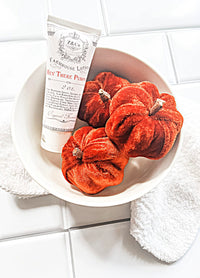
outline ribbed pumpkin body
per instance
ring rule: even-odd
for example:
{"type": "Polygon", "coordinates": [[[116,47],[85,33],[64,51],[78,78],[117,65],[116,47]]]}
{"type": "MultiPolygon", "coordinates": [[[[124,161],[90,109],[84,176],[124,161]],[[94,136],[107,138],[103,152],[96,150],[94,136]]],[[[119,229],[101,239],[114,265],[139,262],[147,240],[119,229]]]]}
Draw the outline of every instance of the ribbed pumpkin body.
{"type": "Polygon", "coordinates": [[[88,127],[83,127],[76,131],[70,138],[63,148],[62,155],[62,172],[67,181],[76,186],[85,193],[92,194],[98,193],[100,191],[109,186],[113,186],[119,184],[123,180],[124,172],[124,168],[128,162],[128,159],[126,155],[118,149],[106,135],[104,128],[93,129],[92,127],[86,126],[88,127]]]}
{"type": "Polygon", "coordinates": [[[79,119],[86,121],[90,125],[94,127],[103,127],[109,117],[109,108],[112,97],[124,86],[130,84],[127,80],[121,78],[116,76],[110,72],[102,72],[95,77],[94,81],[90,81],[86,82],[78,115],[79,119]]]}
{"type": "Polygon", "coordinates": [[[110,117],[106,124],[106,133],[110,139],[120,146],[121,145],[130,157],[143,156],[152,159],[159,159],[165,156],[170,151],[183,124],[183,118],[179,111],[176,108],[176,103],[174,98],[172,95],[165,93],[160,94],[155,85],[149,82],[140,82],[123,88],[114,96],[110,105],[110,117]]]}

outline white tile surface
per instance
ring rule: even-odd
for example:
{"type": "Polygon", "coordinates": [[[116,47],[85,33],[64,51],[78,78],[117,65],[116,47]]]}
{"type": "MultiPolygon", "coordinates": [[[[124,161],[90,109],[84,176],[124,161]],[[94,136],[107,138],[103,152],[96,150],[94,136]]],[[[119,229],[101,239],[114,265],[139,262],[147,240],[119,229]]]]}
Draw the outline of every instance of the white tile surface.
{"type": "Polygon", "coordinates": [[[19,199],[7,193],[0,189],[0,239],[23,235],[49,231],[59,230],[63,228],[62,208],[61,207],[63,203],[58,199],[52,196],[47,196],[28,199],[19,199]]]}
{"type": "Polygon", "coordinates": [[[168,46],[167,39],[164,33],[155,33],[157,34],[152,34],[130,35],[118,36],[102,37],[99,42],[98,46],[101,47],[111,48],[126,52],[141,59],[149,64],[161,73],[171,84],[176,82],[170,54],[168,46]]]}
{"type": "Polygon", "coordinates": [[[197,30],[192,30],[171,32],[169,33],[169,37],[173,54],[174,58],[175,65],[179,81],[180,82],[185,82],[193,80],[200,80],[200,29],[195,29],[197,30]]]}
{"type": "MultiPolygon", "coordinates": [[[[146,62],[163,75],[166,80],[172,84],[172,89],[177,98],[182,96],[200,103],[200,0],[170,0],[166,1],[150,0],[133,1],[129,0],[75,0],[70,2],[65,0],[37,0],[33,1],[17,0],[0,0],[0,21],[1,25],[0,36],[0,74],[1,78],[0,95],[0,101],[13,99],[19,91],[28,77],[46,58],[46,19],[48,13],[75,22],[97,28],[102,30],[103,36],[100,40],[98,46],[117,49],[133,55],[146,62]],[[177,80],[174,71],[173,62],[176,70],[177,80]],[[167,34],[160,30],[167,29],[167,34]],[[181,31],[176,28],[186,28],[181,31]],[[104,35],[111,33],[108,37],[104,35]],[[179,84],[174,85],[178,80],[179,84]]],[[[191,248],[183,258],[177,262],[169,265],[161,262],[145,251],[141,247],[129,234],[129,221],[105,225],[105,222],[115,221],[130,218],[130,203],[120,206],[105,208],[97,208],[85,207],[63,202],[52,196],[20,200],[5,192],[0,189],[0,277],[5,278],[53,278],[57,277],[82,278],[114,277],[169,278],[199,278],[200,233],[197,237],[191,248]],[[70,256],[70,244],[72,244],[73,262],[70,256]],[[63,232],[70,228],[70,242],[68,232],[63,232]],[[82,226],[95,225],[87,229],[82,226]]],[[[12,103],[8,102],[7,107],[11,110],[12,103]]]]}
{"type": "Polygon", "coordinates": [[[0,27],[1,25],[0,34],[0,40],[3,41],[7,40],[28,39],[40,39],[44,37],[46,32],[46,21],[48,12],[47,7],[47,0],[36,0],[32,1],[20,0],[17,1],[13,0],[0,0],[0,27]]]}
{"type": "Polygon", "coordinates": [[[42,62],[46,61],[46,41],[37,41],[33,42],[16,42],[0,43],[0,72],[1,80],[0,99],[9,99],[15,97],[19,92],[24,84],[24,83],[29,76],[42,62]]]}
{"type": "Polygon", "coordinates": [[[66,245],[65,239],[65,235],[63,234],[56,234],[41,236],[2,242],[0,242],[0,260],[1,264],[0,271],[0,276],[4,278],[9,278],[13,277],[18,278],[26,277],[31,278],[53,278],[57,277],[62,278],[72,278],[69,253],[67,249],[69,249],[69,245],[66,245]]]}
{"type": "Polygon", "coordinates": [[[59,17],[75,22],[95,28],[101,29],[103,34],[104,32],[105,34],[103,20],[101,9],[100,2],[99,0],[83,0],[85,1],[74,0],[69,3],[69,1],[63,0],[49,0],[50,2],[50,14],[59,17]]]}
{"type": "Polygon", "coordinates": [[[88,277],[89,278],[116,277],[114,278],[129,277],[156,278],[164,277],[162,278],[189,278],[187,277],[199,278],[199,261],[200,251],[199,247],[200,239],[200,233],[192,247],[184,257],[177,262],[169,265],[161,262],[156,259],[150,254],[142,249],[129,233],[129,222],[124,222],[115,224],[71,231],[72,245],[75,270],[75,274],[76,278],[88,277]]]}
{"type": "Polygon", "coordinates": [[[134,31],[163,29],[188,27],[200,25],[200,2],[196,0],[171,0],[165,1],[153,0],[149,1],[145,0],[136,1],[124,0],[104,0],[107,11],[108,27],[111,33],[128,32],[134,31]]]}
{"type": "Polygon", "coordinates": [[[175,85],[171,86],[174,94],[178,97],[179,96],[187,98],[192,100],[196,102],[200,102],[200,82],[198,83],[191,83],[175,85]]]}
{"type": "Polygon", "coordinates": [[[113,221],[121,219],[125,219],[130,217],[130,203],[118,206],[101,208],[81,206],[70,203],[66,203],[66,211],[65,218],[66,228],[72,227],[76,227],[84,225],[88,225],[93,224],[106,222],[113,221]]]}

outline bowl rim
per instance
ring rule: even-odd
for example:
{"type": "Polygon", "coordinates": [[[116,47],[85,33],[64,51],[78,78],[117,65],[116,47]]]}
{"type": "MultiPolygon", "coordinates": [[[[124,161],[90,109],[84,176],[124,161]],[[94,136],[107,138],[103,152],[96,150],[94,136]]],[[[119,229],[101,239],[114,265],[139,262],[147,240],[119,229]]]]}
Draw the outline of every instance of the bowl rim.
{"type": "MultiPolygon", "coordinates": [[[[175,154],[169,166],[165,171],[163,178],[157,182],[156,182],[154,177],[151,181],[151,186],[145,187],[147,188],[141,191],[143,192],[135,193],[134,199],[130,194],[125,198],[120,199],[122,200],[112,200],[112,196],[104,196],[99,198],[103,198],[107,197],[107,202],[103,201],[104,202],[96,202],[97,200],[96,198],[90,199],[90,202],[86,199],[78,197],[73,200],[71,198],[60,196],[62,195],[53,188],[49,191],[44,185],[44,184],[40,179],[36,178],[36,176],[32,171],[31,167],[28,166],[28,162],[24,159],[19,147],[17,143],[17,138],[15,126],[15,116],[17,109],[18,101],[28,82],[32,77],[40,68],[46,64],[46,60],[33,70],[29,76],[25,81],[24,84],[19,92],[16,97],[14,103],[12,110],[11,119],[11,134],[14,146],[20,159],[26,170],[35,182],[39,184],[42,188],[46,190],[51,194],[63,200],[74,204],[86,206],[91,207],[107,207],[121,205],[132,201],[141,197],[145,194],[150,191],[160,183],[162,179],[166,177],[169,172],[174,164],[178,155],[179,155],[182,146],[183,138],[183,128],[180,132],[177,137],[179,140],[176,150],[175,154]]],[[[159,71],[155,70],[152,66],[148,64],[144,61],[128,53],[114,49],[110,48],[99,47],[96,49],[115,51],[129,56],[144,64],[147,67],[154,73],[159,76],[161,80],[165,83],[166,87],[168,87],[171,94],[171,87],[159,71]]]]}

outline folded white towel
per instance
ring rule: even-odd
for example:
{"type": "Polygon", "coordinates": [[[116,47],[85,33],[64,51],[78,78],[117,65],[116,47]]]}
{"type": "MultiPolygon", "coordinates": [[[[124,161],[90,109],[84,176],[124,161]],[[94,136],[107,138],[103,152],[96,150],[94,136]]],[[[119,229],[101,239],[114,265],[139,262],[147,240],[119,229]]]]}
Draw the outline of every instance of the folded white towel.
{"type": "Polygon", "coordinates": [[[180,153],[167,177],[153,190],[142,197],[136,200],[131,203],[131,214],[130,233],[140,244],[145,249],[161,260],[169,263],[177,260],[184,255],[191,245],[194,240],[200,225],[200,114],[199,107],[194,103],[187,100],[177,98],[180,110],[184,116],[183,137],[183,145],[180,153]]]}
{"type": "Polygon", "coordinates": [[[15,150],[12,140],[10,126],[11,113],[13,104],[14,103],[9,101],[7,102],[0,102],[0,151],[0,187],[5,190],[22,198],[26,198],[38,196],[47,194],[49,193],[36,183],[30,176],[24,168],[15,150]]]}

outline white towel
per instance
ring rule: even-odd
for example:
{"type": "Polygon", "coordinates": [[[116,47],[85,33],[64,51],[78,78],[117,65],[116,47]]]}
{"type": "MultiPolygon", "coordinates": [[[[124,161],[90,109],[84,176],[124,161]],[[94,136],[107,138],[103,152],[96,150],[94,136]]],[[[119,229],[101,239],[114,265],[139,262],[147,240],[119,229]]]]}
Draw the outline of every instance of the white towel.
{"type": "Polygon", "coordinates": [[[181,151],[175,162],[173,167],[167,177],[157,186],[150,192],[131,203],[131,209],[130,232],[133,237],[138,241],[143,248],[151,253],[160,260],[170,263],[176,261],[184,255],[191,245],[195,238],[200,226],[200,115],[199,106],[192,102],[182,99],[178,99],[179,109],[182,113],[184,117],[183,136],[183,143],[181,151]]]}
{"type": "Polygon", "coordinates": [[[0,102],[0,151],[0,187],[8,192],[12,193],[21,198],[28,198],[47,194],[49,193],[45,190],[34,181],[24,168],[15,150],[12,140],[10,126],[10,122],[13,102],[8,101],[6,102],[0,102]]]}

